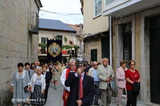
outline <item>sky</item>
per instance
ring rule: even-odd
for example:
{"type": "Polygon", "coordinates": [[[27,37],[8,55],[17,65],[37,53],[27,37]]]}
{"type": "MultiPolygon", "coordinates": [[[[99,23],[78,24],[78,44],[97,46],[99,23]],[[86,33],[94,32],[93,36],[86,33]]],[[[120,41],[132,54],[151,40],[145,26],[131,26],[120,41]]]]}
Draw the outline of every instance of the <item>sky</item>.
{"type": "Polygon", "coordinates": [[[43,6],[41,9],[42,10],[48,11],[53,13],[43,12],[45,11],[40,11],[39,16],[41,18],[50,19],[59,20],[65,23],[70,24],[78,24],[83,23],[83,17],[81,13],[81,5],[80,0],[41,0],[41,2],[43,6]],[[65,15],[67,14],[80,14],[78,15],[65,15]],[[54,13],[55,11],[56,13],[56,14],[54,13]]]}

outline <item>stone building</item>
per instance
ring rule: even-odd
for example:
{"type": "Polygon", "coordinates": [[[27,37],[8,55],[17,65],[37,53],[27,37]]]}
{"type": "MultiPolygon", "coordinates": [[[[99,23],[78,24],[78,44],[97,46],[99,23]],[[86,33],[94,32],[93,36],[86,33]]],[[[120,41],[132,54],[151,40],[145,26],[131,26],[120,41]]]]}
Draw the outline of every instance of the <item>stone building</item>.
{"type": "MultiPolygon", "coordinates": [[[[47,44],[47,39],[58,39],[62,40],[62,44],[64,48],[62,48],[62,61],[63,63],[67,62],[67,59],[68,61],[70,55],[69,55],[68,51],[75,49],[74,50],[76,49],[74,48],[68,48],[74,45],[79,45],[79,41],[74,34],[76,33],[76,30],[64,23],[58,20],[44,19],[40,19],[39,30],[39,43],[42,43],[47,44]],[[72,45],[68,42],[72,41],[73,43],[73,45],[72,45]]],[[[41,63],[43,62],[44,63],[42,64],[47,63],[47,47],[45,47],[39,46],[38,58],[41,63]],[[43,52],[42,50],[43,48],[43,52]]]]}
{"type": "Polygon", "coordinates": [[[141,101],[145,104],[148,104],[152,106],[157,106],[155,105],[160,104],[160,70],[159,68],[160,64],[159,60],[160,60],[160,17],[160,1],[158,0],[105,0],[104,11],[103,15],[106,16],[110,15],[113,19],[113,37],[112,35],[113,41],[113,61],[114,69],[118,69],[120,60],[124,59],[128,61],[132,59],[136,61],[136,68],[139,72],[141,75],[141,87],[139,99],[141,101]]]}
{"type": "Polygon", "coordinates": [[[38,59],[37,51],[38,45],[37,46],[38,38],[38,16],[39,10],[42,5],[40,0],[0,0],[0,106],[10,106],[12,95],[11,90],[11,86],[13,74],[17,69],[17,64],[20,62],[24,62],[22,63],[37,61],[38,59]]]}
{"type": "MultiPolygon", "coordinates": [[[[109,50],[110,62],[112,62],[113,68],[115,72],[118,67],[121,60],[125,60],[128,62],[132,59],[136,61],[136,68],[139,72],[141,76],[141,86],[140,95],[138,100],[148,105],[155,106],[160,103],[160,82],[159,84],[160,76],[159,66],[160,52],[160,26],[159,28],[160,20],[160,0],[92,0],[94,1],[88,0],[81,0],[82,8],[82,12],[84,16],[84,28],[83,26],[84,33],[91,33],[91,36],[84,38],[85,46],[85,54],[87,59],[92,61],[92,52],[99,55],[93,55],[93,56],[97,57],[98,62],[102,57],[103,52],[102,48],[103,48],[101,41],[102,40],[101,36],[105,36],[108,34],[100,34],[105,31],[108,33],[108,27],[109,29],[109,50]],[[95,15],[98,11],[103,11],[96,17],[95,15]],[[108,20],[108,16],[113,17],[108,20]],[[96,24],[100,22],[102,24],[96,24]],[[99,4],[103,4],[102,6],[99,4]]],[[[104,44],[104,45],[108,47],[108,44],[104,44]]],[[[125,93],[123,97],[126,97],[125,93]]]]}
{"type": "Polygon", "coordinates": [[[103,0],[81,0],[82,7],[83,21],[83,33],[87,35],[89,35],[84,37],[84,53],[83,53],[85,58],[88,62],[92,60],[92,61],[96,61],[101,62],[101,61],[103,57],[107,57],[110,58],[110,50],[109,33],[109,19],[106,15],[106,17],[103,16],[103,7],[104,3],[103,0]]]}

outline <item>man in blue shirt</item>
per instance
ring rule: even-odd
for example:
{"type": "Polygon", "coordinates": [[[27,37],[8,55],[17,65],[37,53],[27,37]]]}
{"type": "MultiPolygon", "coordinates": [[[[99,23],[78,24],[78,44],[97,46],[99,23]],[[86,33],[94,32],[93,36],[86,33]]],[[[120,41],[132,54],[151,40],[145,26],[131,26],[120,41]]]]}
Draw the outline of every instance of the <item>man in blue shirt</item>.
{"type": "Polygon", "coordinates": [[[95,98],[94,105],[98,105],[99,91],[99,78],[97,77],[97,73],[98,63],[97,62],[93,62],[93,67],[89,70],[88,75],[94,78],[94,92],[95,98]]]}

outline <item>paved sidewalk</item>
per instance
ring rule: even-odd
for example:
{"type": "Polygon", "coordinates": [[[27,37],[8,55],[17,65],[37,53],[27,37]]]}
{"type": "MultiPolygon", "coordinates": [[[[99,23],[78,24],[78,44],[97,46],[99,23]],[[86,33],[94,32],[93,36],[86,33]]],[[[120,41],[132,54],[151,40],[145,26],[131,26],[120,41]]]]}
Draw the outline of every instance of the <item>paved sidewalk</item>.
{"type": "MultiPolygon", "coordinates": [[[[63,95],[63,88],[61,84],[60,83],[60,79],[58,82],[58,89],[57,90],[53,89],[53,83],[51,83],[48,94],[48,98],[47,102],[45,106],[63,106],[62,93],[63,95]]],[[[116,98],[112,97],[112,102],[110,106],[117,106],[116,98]]],[[[147,106],[142,103],[138,102],[137,106],[147,106]]],[[[122,100],[122,102],[123,106],[125,106],[126,102],[126,100],[122,100]]],[[[101,104],[101,100],[99,98],[99,106],[103,106],[101,104]]],[[[91,105],[94,106],[96,105],[91,105]]]]}

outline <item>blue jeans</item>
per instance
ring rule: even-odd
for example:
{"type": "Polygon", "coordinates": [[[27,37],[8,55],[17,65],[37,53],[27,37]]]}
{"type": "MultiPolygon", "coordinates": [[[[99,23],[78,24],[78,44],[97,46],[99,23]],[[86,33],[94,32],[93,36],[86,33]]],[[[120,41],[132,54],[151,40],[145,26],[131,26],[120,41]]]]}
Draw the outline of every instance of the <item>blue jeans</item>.
{"type": "Polygon", "coordinates": [[[94,98],[95,96],[94,104],[98,104],[99,92],[99,81],[94,81],[94,98]]]}

